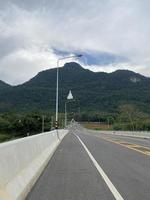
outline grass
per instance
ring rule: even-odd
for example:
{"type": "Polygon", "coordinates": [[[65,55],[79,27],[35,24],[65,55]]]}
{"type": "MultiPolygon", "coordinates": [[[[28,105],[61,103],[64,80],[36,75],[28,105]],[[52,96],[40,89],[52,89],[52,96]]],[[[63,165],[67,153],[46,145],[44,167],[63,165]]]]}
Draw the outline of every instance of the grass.
{"type": "Polygon", "coordinates": [[[10,140],[11,138],[10,134],[8,134],[0,133],[0,142],[4,142],[10,140]]]}
{"type": "Polygon", "coordinates": [[[95,130],[112,130],[112,128],[113,130],[112,125],[107,126],[109,125],[107,124],[103,124],[91,122],[87,123],[84,123],[82,124],[85,128],[95,130]]]}
{"type": "Polygon", "coordinates": [[[20,138],[14,135],[16,134],[7,133],[0,133],[0,143],[12,140],[16,139],[20,138]]]}

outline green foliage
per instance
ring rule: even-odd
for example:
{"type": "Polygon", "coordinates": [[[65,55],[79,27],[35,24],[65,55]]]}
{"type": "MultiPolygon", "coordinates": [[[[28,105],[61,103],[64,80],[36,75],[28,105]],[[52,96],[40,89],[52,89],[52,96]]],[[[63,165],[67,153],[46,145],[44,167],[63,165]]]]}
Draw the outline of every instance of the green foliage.
{"type": "MultiPolygon", "coordinates": [[[[107,124],[111,124],[115,130],[150,130],[150,79],[143,76],[127,70],[119,70],[110,74],[104,73],[95,73],[85,69],[76,63],[67,63],[65,66],[59,69],[60,74],[59,85],[59,113],[59,127],[64,127],[64,110],[67,95],[69,90],[71,89],[74,97],[74,101],[67,104],[68,120],[69,121],[73,118],[78,121],[90,122],[101,122],[107,124]]],[[[29,81],[21,85],[13,86],[8,85],[1,81],[0,82],[0,112],[5,114],[0,114],[0,133],[5,133],[24,136],[29,132],[31,134],[40,133],[42,129],[42,115],[45,115],[45,131],[49,131],[54,124],[55,119],[52,120],[52,116],[55,111],[56,78],[56,69],[51,69],[39,73],[39,74],[29,81]]]]}
{"type": "Polygon", "coordinates": [[[5,129],[10,129],[11,126],[9,121],[7,120],[9,119],[6,119],[1,116],[0,119],[0,131],[7,130],[5,129]]]}
{"type": "Polygon", "coordinates": [[[73,118],[77,121],[88,122],[88,121],[91,122],[95,122],[108,123],[112,124],[114,122],[116,115],[111,113],[99,112],[84,112],[80,113],[75,113],[73,118]]]}
{"type": "Polygon", "coordinates": [[[115,122],[113,125],[114,130],[129,130],[133,131],[148,130],[149,132],[150,128],[150,115],[149,115],[138,110],[135,106],[131,105],[124,105],[120,107],[119,108],[119,112],[115,122]]]}
{"type": "MultiPolygon", "coordinates": [[[[68,92],[71,88],[75,101],[70,105],[71,109],[76,111],[80,109],[82,113],[83,112],[99,112],[116,113],[119,106],[127,104],[135,105],[139,110],[143,112],[150,113],[150,79],[143,76],[130,71],[124,70],[119,70],[115,72],[109,74],[105,73],[95,73],[91,71],[85,69],[76,63],[68,63],[62,68],[60,68],[59,91],[59,110],[64,113],[64,106],[68,92]],[[132,80],[138,80],[136,82],[132,80]]],[[[29,81],[21,85],[17,86],[9,86],[4,84],[0,84],[0,112],[24,112],[37,110],[42,111],[50,111],[54,113],[55,109],[56,69],[51,69],[39,73],[39,74],[29,81]]]]}
{"type": "Polygon", "coordinates": [[[43,115],[44,117],[44,131],[48,131],[51,130],[52,126],[51,119],[51,115],[47,113],[33,112],[29,113],[23,114],[11,114],[13,113],[1,114],[0,117],[0,141],[2,141],[6,140],[10,138],[23,137],[28,135],[32,135],[37,133],[41,133],[42,131],[42,125],[43,115]]]}

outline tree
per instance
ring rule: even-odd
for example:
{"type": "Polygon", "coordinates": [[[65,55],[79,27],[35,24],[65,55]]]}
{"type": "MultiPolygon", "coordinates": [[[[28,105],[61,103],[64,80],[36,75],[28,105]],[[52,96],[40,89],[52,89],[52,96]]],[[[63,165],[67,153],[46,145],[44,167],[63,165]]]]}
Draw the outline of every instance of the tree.
{"type": "Polygon", "coordinates": [[[142,121],[143,122],[150,117],[149,116],[149,115],[142,112],[138,110],[135,106],[130,104],[125,104],[127,105],[123,105],[119,107],[119,110],[117,119],[115,125],[114,123],[114,128],[117,129],[130,130],[134,131],[136,130],[140,130],[144,128],[144,125],[142,125],[142,121]]]}

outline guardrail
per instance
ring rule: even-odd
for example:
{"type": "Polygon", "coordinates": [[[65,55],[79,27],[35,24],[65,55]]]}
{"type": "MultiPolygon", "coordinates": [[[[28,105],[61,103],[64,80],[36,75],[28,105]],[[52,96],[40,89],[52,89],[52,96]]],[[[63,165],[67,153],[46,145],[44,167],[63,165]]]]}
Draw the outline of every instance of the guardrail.
{"type": "Polygon", "coordinates": [[[102,134],[106,134],[109,135],[107,134],[115,135],[128,136],[132,137],[136,137],[150,139],[150,132],[142,131],[104,131],[92,130],[93,134],[95,131],[95,133],[99,133],[98,132],[102,134]]]}
{"type": "MultiPolygon", "coordinates": [[[[105,133],[110,134],[118,135],[131,136],[135,137],[148,138],[150,139],[150,132],[142,131],[106,131],[105,133]]],[[[104,133],[104,131],[102,132],[104,133]]]]}
{"type": "Polygon", "coordinates": [[[34,184],[44,169],[60,142],[63,138],[68,132],[68,130],[55,130],[53,131],[44,133],[33,136],[31,136],[24,138],[0,144],[0,200],[23,200],[31,189],[34,184]],[[59,138],[57,137],[59,132],[59,138]]]}

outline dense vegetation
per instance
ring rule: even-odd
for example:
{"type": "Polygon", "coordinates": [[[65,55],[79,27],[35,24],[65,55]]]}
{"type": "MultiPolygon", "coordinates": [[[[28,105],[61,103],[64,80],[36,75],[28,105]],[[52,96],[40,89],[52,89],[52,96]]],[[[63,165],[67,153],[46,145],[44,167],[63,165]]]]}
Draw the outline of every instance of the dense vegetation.
{"type": "MultiPolygon", "coordinates": [[[[150,130],[150,78],[147,78],[139,74],[126,70],[119,70],[110,74],[101,72],[97,73],[84,69],[76,63],[67,63],[64,67],[60,68],[59,95],[59,111],[62,113],[59,117],[59,127],[64,127],[64,109],[67,95],[69,90],[72,90],[74,101],[67,103],[68,117],[70,121],[74,117],[77,121],[90,122],[98,122],[104,124],[110,124],[111,129],[120,130],[150,130]]],[[[56,75],[56,69],[51,69],[39,73],[38,75],[24,84],[16,86],[11,86],[0,81],[0,140],[6,140],[10,138],[26,136],[28,134],[40,133],[42,130],[42,116],[45,115],[45,131],[49,130],[54,126],[56,75]]]]}
{"type": "Polygon", "coordinates": [[[40,133],[43,131],[47,131],[51,130],[54,125],[54,121],[52,117],[48,114],[47,113],[31,112],[33,113],[16,114],[12,113],[2,114],[0,116],[0,141],[4,141],[15,138],[23,137],[31,135],[38,133],[40,133]],[[44,129],[42,129],[42,124],[44,124],[44,129]]]}
{"type": "MultiPolygon", "coordinates": [[[[150,113],[150,79],[143,76],[130,71],[124,70],[119,70],[110,74],[101,72],[95,73],[91,71],[85,69],[76,63],[67,63],[64,67],[60,68],[60,74],[59,89],[60,95],[59,108],[61,112],[64,112],[64,106],[68,92],[71,89],[75,100],[72,107],[79,109],[83,112],[85,111],[92,112],[102,112],[117,113],[118,107],[125,104],[129,104],[134,105],[140,110],[147,113],[150,113]]],[[[22,112],[38,110],[42,111],[46,111],[54,112],[55,108],[55,98],[56,76],[56,69],[52,69],[40,72],[37,76],[25,83],[21,85],[15,86],[8,86],[0,83],[0,112],[22,112]]]]}
{"type": "MultiPolygon", "coordinates": [[[[88,123],[95,122],[99,123],[101,127],[93,126],[94,129],[121,130],[142,131],[142,130],[146,131],[150,131],[150,115],[142,112],[138,110],[135,106],[131,105],[126,105],[119,107],[117,113],[95,112],[81,112],[77,111],[72,112],[72,110],[68,111],[68,123],[73,118],[79,122],[84,122],[88,123]]],[[[55,116],[53,113],[49,114],[50,113],[36,112],[29,113],[25,113],[19,114],[10,113],[0,114],[0,141],[4,141],[15,138],[24,137],[28,135],[32,135],[37,133],[41,133],[43,130],[48,131],[54,129],[55,123],[55,116]],[[42,124],[44,120],[44,128],[42,131],[42,124]]],[[[64,128],[65,124],[65,119],[64,113],[59,113],[59,128],[64,128]]]]}

